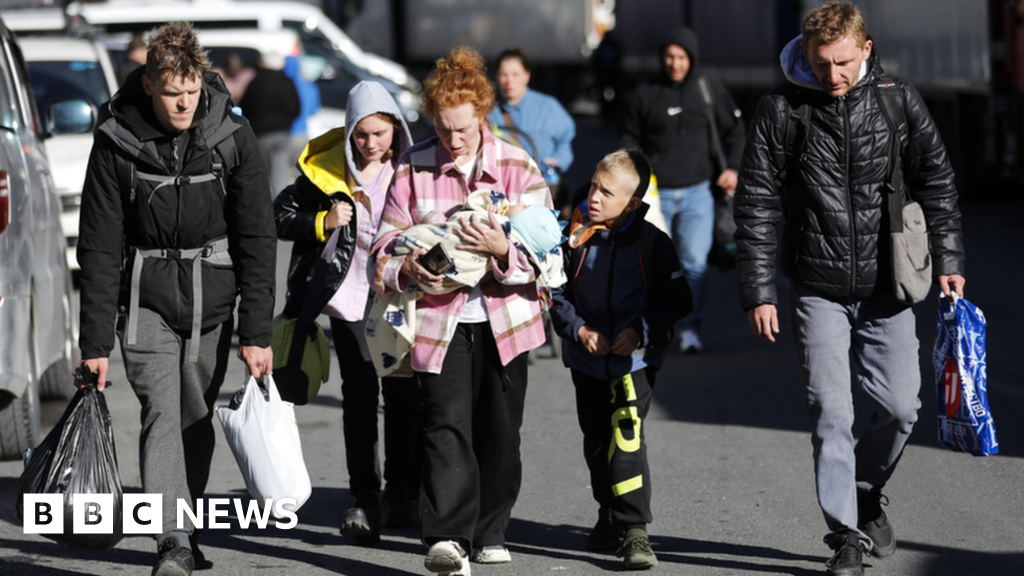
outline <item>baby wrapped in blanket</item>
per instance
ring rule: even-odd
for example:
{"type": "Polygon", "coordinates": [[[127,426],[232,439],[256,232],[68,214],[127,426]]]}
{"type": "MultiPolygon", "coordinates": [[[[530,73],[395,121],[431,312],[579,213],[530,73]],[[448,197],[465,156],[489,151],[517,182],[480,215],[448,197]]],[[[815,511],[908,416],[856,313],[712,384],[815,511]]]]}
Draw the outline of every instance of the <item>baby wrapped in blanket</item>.
{"type": "Polygon", "coordinates": [[[462,242],[455,230],[472,216],[488,225],[493,217],[508,236],[513,247],[526,253],[538,270],[537,284],[540,289],[549,290],[566,283],[560,247],[562,239],[561,228],[553,211],[542,206],[510,205],[503,193],[486,190],[470,193],[464,208],[445,220],[439,220],[413,226],[399,234],[395,255],[410,254],[420,248],[428,250],[441,243],[454,263],[444,274],[445,278],[440,288],[428,290],[411,281],[407,291],[376,296],[366,326],[366,338],[378,375],[413,375],[404,360],[412,346],[416,330],[416,300],[426,291],[439,294],[474,286],[489,273],[490,258],[477,252],[457,248],[462,242]]]}

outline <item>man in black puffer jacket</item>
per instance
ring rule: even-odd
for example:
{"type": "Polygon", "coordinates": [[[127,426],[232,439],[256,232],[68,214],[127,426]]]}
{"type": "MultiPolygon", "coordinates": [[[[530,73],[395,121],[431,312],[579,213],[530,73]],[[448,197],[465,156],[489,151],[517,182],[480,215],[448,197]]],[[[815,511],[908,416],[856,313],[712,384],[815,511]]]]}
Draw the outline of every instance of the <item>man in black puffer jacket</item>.
{"type": "Polygon", "coordinates": [[[179,576],[203,565],[191,521],[178,529],[175,504],[179,498],[192,505],[204,495],[215,441],[211,409],[223,381],[231,348],[234,307],[238,299],[239,356],[256,376],[272,370],[271,336],[276,264],[276,233],[263,163],[255,137],[245,119],[231,113],[230,95],[217,73],[208,73],[210,65],[189,24],[175,21],[153,32],[145,66],[134,71],[108,105],[109,115],[97,129],[83,191],[78,256],[82,268],[80,345],[84,364],[99,375],[99,390],[103,388],[116,332],[120,341],[127,377],[143,408],[140,457],[144,492],[163,494],[162,532],[157,538],[159,557],[154,576],[179,576]]]}
{"type": "MultiPolygon", "coordinates": [[[[919,388],[918,345],[912,308],[898,301],[894,292],[886,191],[890,143],[895,136],[884,117],[876,84],[883,73],[858,11],[851,5],[831,2],[811,11],[803,25],[803,34],[783,51],[783,68],[792,84],[762,99],[752,122],[735,197],[737,269],[741,301],[755,334],[772,342],[778,330],[775,280],[776,222],[785,215],[780,262],[783,271],[792,282],[793,323],[812,428],[818,499],[830,531],[825,541],[836,551],[828,564],[829,575],[861,575],[863,551],[880,558],[895,552],[896,543],[882,505],[881,489],[891,476],[917,418],[919,388]],[[850,375],[874,402],[875,415],[857,443],[852,435],[854,413],[850,375]],[[805,103],[810,111],[808,128],[787,162],[787,123],[790,111],[805,103]]],[[[929,234],[934,276],[944,294],[963,294],[964,255],[954,177],[941,138],[919,94],[907,83],[898,81],[910,135],[902,156],[903,194],[922,205],[929,234]]]]}

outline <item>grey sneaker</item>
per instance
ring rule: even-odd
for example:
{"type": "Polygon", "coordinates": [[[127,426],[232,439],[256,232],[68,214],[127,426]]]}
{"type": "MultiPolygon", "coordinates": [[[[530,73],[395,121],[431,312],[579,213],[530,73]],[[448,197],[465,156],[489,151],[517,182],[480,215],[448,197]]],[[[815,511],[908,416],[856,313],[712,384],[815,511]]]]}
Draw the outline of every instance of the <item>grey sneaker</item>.
{"type": "Polygon", "coordinates": [[[192,553],[190,549],[179,545],[174,539],[168,539],[163,542],[158,550],[159,558],[157,563],[152,570],[152,576],[191,576],[194,566],[194,562],[192,553]]]}
{"type": "Polygon", "coordinates": [[[681,337],[679,349],[682,354],[699,354],[702,350],[702,343],[697,332],[691,329],[684,329],[681,334],[681,337]]]}
{"type": "Polygon", "coordinates": [[[342,536],[351,537],[359,544],[372,544],[380,541],[380,502],[376,493],[369,492],[357,494],[354,506],[345,512],[340,530],[342,536]]]}
{"type": "Polygon", "coordinates": [[[878,558],[885,558],[895,553],[897,545],[892,528],[885,513],[881,507],[889,504],[889,499],[878,490],[867,491],[858,489],[857,493],[858,501],[858,527],[872,542],[872,547],[868,554],[878,558]]]}
{"type": "Polygon", "coordinates": [[[831,558],[826,564],[826,574],[830,576],[863,576],[863,555],[859,536],[856,532],[845,531],[836,534],[833,543],[835,552],[831,558]]]}
{"type": "Polygon", "coordinates": [[[617,554],[619,556],[623,558],[623,567],[627,570],[642,570],[651,568],[658,565],[658,560],[652,549],[648,535],[644,529],[629,529],[627,533],[622,545],[617,554]]]}

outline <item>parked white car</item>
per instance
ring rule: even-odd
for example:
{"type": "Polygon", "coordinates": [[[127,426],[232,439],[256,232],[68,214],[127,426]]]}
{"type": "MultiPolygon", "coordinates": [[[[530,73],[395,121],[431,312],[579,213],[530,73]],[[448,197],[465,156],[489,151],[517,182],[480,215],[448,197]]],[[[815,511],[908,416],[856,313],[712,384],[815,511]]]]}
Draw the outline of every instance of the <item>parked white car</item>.
{"type": "Polygon", "coordinates": [[[65,256],[66,243],[59,221],[60,207],[43,144],[45,132],[89,132],[95,120],[87,103],[79,99],[55,104],[46,120],[46,128],[40,125],[25,64],[14,36],[0,20],[0,187],[0,459],[17,459],[41,441],[39,394],[68,396],[74,389],[71,379],[71,367],[76,346],[77,319],[73,312],[71,282],[65,256]]]}
{"type": "MultiPolygon", "coordinates": [[[[101,43],[86,39],[63,36],[37,36],[18,39],[29,70],[31,84],[40,115],[45,117],[52,104],[63,100],[78,99],[86,101],[97,111],[117,90],[116,78],[107,50],[101,43]]],[[[79,270],[76,254],[81,196],[89,156],[93,142],[92,132],[78,134],[61,134],[50,137],[45,142],[53,177],[62,205],[61,222],[67,241],[66,256],[69,267],[73,272],[79,270]]]]}

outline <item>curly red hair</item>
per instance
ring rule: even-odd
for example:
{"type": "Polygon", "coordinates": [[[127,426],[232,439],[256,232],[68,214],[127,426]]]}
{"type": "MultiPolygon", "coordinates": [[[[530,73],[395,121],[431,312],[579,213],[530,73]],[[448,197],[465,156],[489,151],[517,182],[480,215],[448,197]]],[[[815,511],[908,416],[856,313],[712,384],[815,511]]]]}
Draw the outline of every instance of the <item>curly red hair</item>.
{"type": "Polygon", "coordinates": [[[472,104],[476,117],[483,118],[493,105],[494,99],[494,89],[486,74],[485,60],[474,48],[464,45],[453,49],[447,58],[441,58],[436,61],[435,69],[430,73],[424,83],[423,104],[424,111],[432,117],[439,110],[455,108],[467,103],[472,104]]]}

